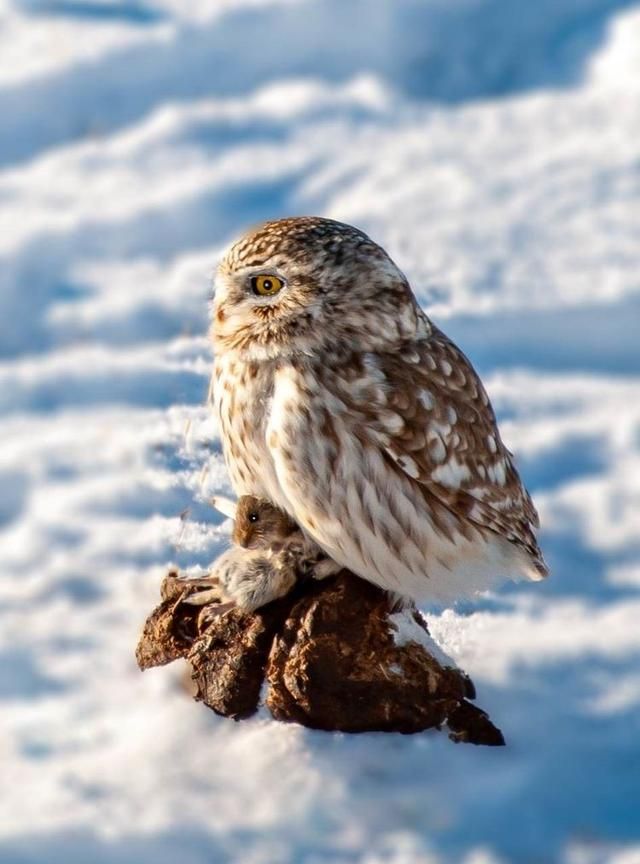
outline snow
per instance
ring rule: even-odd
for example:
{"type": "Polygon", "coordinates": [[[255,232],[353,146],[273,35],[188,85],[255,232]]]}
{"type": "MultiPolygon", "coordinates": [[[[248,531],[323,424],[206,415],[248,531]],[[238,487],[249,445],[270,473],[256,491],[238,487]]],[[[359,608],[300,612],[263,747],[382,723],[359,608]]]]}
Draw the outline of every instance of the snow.
{"type": "Polygon", "coordinates": [[[640,680],[640,169],[640,5],[622,0],[547,0],[521,5],[502,0],[323,0],[121,0],[0,0],[0,744],[0,861],[4,864],[174,864],[323,864],[500,864],[511,861],[636,864],[640,859],[640,680]],[[313,212],[355,223],[381,242],[409,276],[424,306],[477,364],[541,514],[544,547],[553,575],[544,585],[515,586],[451,610],[426,609],[432,636],[475,679],[479,702],[503,729],[509,745],[501,751],[454,745],[443,736],[330,735],[275,724],[263,714],[241,725],[220,719],[186,698],[178,666],[139,674],[132,651],[168,564],[198,570],[225,546],[230,523],[207,503],[214,494],[230,495],[215,422],[205,406],[211,357],[206,337],[210,279],[220,252],[234,235],[261,218],[313,212]]]}
{"type": "Polygon", "coordinates": [[[395,645],[401,647],[412,642],[422,646],[444,667],[455,665],[451,657],[444,653],[441,647],[417,622],[409,610],[402,610],[389,616],[389,621],[391,625],[391,634],[395,645]]]}

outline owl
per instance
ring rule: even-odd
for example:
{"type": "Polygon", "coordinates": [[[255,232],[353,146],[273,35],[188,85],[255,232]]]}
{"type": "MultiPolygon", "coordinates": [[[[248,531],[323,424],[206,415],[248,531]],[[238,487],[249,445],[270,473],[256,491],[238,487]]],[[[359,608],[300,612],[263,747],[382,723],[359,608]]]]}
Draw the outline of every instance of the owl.
{"type": "Polygon", "coordinates": [[[467,358],[421,310],[405,277],[385,251],[358,229],[326,218],[302,217],[266,222],[239,239],[220,262],[215,282],[211,332],[215,356],[211,390],[227,467],[235,493],[268,500],[287,514],[334,563],[395,594],[420,603],[449,603],[489,588],[504,578],[540,580],[548,574],[535,536],[539,518],[498,431],[494,413],[483,386],[467,358]]]}
{"type": "Polygon", "coordinates": [[[334,563],[313,543],[285,513],[267,501],[248,495],[242,497],[235,503],[223,498],[212,498],[212,505],[234,520],[232,537],[233,545],[214,562],[207,576],[183,580],[186,587],[196,589],[183,601],[191,605],[206,606],[205,618],[213,617],[235,607],[251,612],[288,593],[300,577],[324,578],[336,570],[334,563]]]}

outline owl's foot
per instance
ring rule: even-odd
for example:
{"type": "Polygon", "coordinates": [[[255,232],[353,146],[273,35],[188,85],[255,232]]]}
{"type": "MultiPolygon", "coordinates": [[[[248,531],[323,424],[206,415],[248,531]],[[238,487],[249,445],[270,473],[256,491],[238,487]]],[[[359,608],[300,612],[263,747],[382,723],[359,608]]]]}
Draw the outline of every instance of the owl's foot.
{"type": "Polygon", "coordinates": [[[324,558],[312,566],[311,573],[312,578],[319,581],[335,575],[343,569],[341,565],[329,558],[324,558]]]}

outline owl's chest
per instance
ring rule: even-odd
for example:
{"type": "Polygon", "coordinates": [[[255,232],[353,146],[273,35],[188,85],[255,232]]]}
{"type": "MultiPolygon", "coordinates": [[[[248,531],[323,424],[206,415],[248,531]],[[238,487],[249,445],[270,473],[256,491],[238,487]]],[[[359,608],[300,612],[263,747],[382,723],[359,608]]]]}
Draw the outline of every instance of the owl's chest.
{"type": "Polygon", "coordinates": [[[241,362],[231,357],[223,356],[215,362],[213,392],[215,408],[219,423],[225,459],[233,487],[238,495],[251,494],[266,498],[285,509],[289,509],[273,457],[282,449],[295,460],[296,453],[307,445],[308,431],[304,428],[312,400],[307,376],[293,367],[281,364],[241,362]]]}
{"type": "Polygon", "coordinates": [[[219,425],[225,460],[232,484],[237,494],[253,494],[263,497],[267,495],[263,476],[265,469],[265,460],[268,455],[265,438],[265,433],[273,392],[273,374],[269,366],[243,362],[238,358],[224,355],[216,358],[214,366],[213,391],[213,402],[219,425]]]}

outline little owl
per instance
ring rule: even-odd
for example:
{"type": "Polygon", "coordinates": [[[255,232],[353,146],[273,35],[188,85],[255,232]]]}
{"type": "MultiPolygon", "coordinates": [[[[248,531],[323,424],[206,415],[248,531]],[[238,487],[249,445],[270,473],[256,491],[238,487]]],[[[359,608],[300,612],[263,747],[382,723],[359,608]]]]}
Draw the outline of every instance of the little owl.
{"type": "Polygon", "coordinates": [[[228,470],[235,493],[268,500],[288,514],[334,563],[393,593],[420,602],[447,602],[485,590],[502,578],[540,580],[548,574],[536,539],[537,513],[497,429],[495,416],[484,388],[465,355],[423,314],[405,277],[383,249],[356,228],[327,219],[306,217],[267,222],[236,241],[222,261],[216,277],[212,330],[215,354],[213,396],[228,470]]]}

